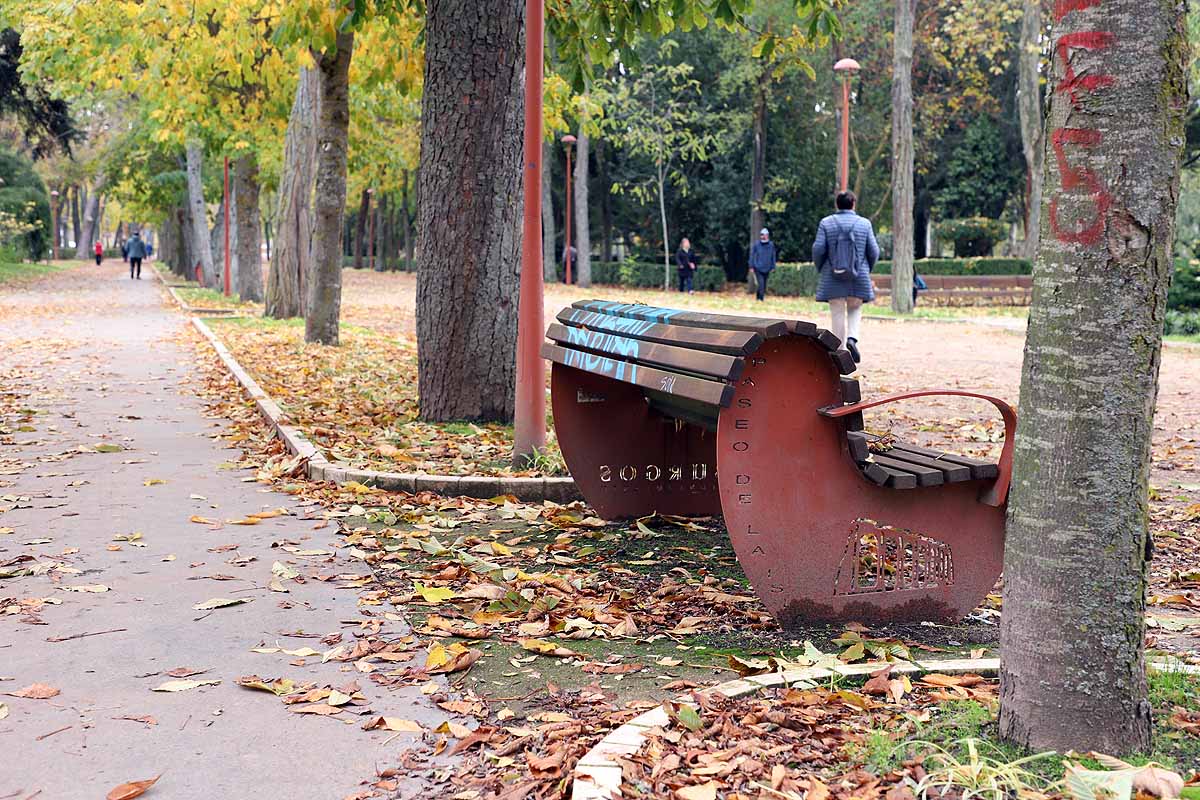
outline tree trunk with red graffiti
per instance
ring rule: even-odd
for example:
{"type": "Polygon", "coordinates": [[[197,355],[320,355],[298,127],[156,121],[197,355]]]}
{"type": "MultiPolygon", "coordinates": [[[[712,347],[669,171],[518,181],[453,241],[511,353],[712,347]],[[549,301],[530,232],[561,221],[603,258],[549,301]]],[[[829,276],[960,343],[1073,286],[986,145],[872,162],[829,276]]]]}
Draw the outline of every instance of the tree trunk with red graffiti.
{"type": "Polygon", "coordinates": [[[1148,530],[1148,484],[1152,427],[1179,186],[1179,157],[1184,138],[1187,50],[1183,2],[1144,3],[1133,0],[1057,0],[1054,10],[1043,215],[1026,346],[1005,556],[1000,728],[1005,739],[1030,748],[1125,753],[1150,750],[1151,722],[1143,658],[1146,564],[1151,549],[1148,530]]]}

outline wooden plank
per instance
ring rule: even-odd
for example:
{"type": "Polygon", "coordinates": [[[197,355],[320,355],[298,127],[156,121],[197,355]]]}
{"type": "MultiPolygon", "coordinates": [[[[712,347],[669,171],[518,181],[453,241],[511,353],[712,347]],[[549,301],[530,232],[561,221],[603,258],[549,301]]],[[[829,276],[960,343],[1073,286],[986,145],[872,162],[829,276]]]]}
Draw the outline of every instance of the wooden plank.
{"type": "Polygon", "coordinates": [[[729,407],[735,388],[727,383],[685,375],[544,342],[540,353],[543,357],[556,363],[607,377],[637,386],[687,398],[713,406],[729,407]]]}
{"type": "Polygon", "coordinates": [[[882,470],[884,475],[886,475],[886,487],[897,489],[912,489],[917,487],[917,477],[913,474],[905,471],[897,470],[878,464],[871,464],[877,469],[882,470]]]}
{"type": "Polygon", "coordinates": [[[843,403],[853,404],[861,401],[861,388],[858,380],[842,375],[840,379],[842,398],[843,403]]]}
{"type": "Polygon", "coordinates": [[[868,440],[866,434],[859,432],[848,432],[847,437],[850,453],[853,459],[857,462],[865,462],[869,459],[870,455],[868,440]]]}
{"type": "Polygon", "coordinates": [[[716,433],[719,411],[718,407],[700,403],[675,395],[670,395],[654,390],[646,390],[645,394],[650,404],[651,408],[668,417],[681,420],[703,428],[713,433],[716,433]]]}
{"type": "Polygon", "coordinates": [[[892,471],[910,473],[914,475],[919,486],[936,486],[944,483],[943,472],[939,469],[921,466],[876,453],[873,457],[874,462],[892,471]]]}
{"type": "Polygon", "coordinates": [[[829,355],[840,374],[847,375],[856,371],[857,367],[851,355],[848,351],[843,349],[829,352],[829,355]]]}
{"type": "Polygon", "coordinates": [[[991,462],[939,451],[904,443],[896,443],[893,448],[894,449],[966,466],[971,469],[972,479],[993,479],[999,476],[998,465],[991,462]]]}
{"type": "MultiPolygon", "coordinates": [[[[886,484],[890,476],[890,472],[880,465],[870,462],[866,462],[860,465],[864,475],[867,479],[878,485],[882,486],[886,484]]],[[[907,488],[915,488],[915,477],[911,476],[913,486],[907,488]]]]}
{"type": "Polygon", "coordinates": [[[713,314],[655,307],[638,304],[623,304],[607,301],[575,301],[574,307],[603,314],[660,323],[711,329],[740,330],[758,332],[766,338],[773,338],[790,333],[790,324],[787,320],[713,314]]]}
{"type": "Polygon", "coordinates": [[[744,366],[744,358],[646,342],[601,331],[593,331],[554,323],[550,325],[546,337],[575,349],[609,355],[633,363],[659,366],[669,370],[695,374],[725,380],[735,380],[741,376],[744,366]]]}
{"type": "Polygon", "coordinates": [[[884,453],[887,457],[919,466],[941,470],[945,483],[966,481],[971,479],[971,471],[970,467],[894,448],[884,453]]]}
{"type": "Polygon", "coordinates": [[[747,355],[756,351],[765,340],[761,334],[748,331],[726,331],[678,326],[620,317],[569,307],[559,312],[557,320],[567,326],[596,330],[651,342],[690,348],[729,355],[747,355]]]}

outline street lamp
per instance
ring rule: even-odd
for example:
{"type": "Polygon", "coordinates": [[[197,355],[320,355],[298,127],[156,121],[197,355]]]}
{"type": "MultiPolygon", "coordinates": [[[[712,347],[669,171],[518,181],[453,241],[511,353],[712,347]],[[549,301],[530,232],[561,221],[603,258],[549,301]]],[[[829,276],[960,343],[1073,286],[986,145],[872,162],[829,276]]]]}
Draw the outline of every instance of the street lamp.
{"type": "Polygon", "coordinates": [[[53,260],[57,261],[59,257],[59,240],[58,217],[58,212],[59,192],[53,189],[51,192],[52,220],[52,256],[53,260]]]}
{"type": "Polygon", "coordinates": [[[563,136],[561,140],[565,147],[566,153],[566,191],[565,214],[565,283],[569,285],[572,283],[571,258],[572,190],[572,168],[571,163],[572,149],[577,140],[575,136],[568,134],[563,136]]]}
{"type": "Polygon", "coordinates": [[[856,60],[849,58],[843,58],[834,65],[834,70],[840,77],[842,85],[842,111],[841,144],[839,162],[839,191],[847,191],[849,182],[849,153],[850,109],[850,83],[855,74],[860,70],[860,65],[856,60]]]}

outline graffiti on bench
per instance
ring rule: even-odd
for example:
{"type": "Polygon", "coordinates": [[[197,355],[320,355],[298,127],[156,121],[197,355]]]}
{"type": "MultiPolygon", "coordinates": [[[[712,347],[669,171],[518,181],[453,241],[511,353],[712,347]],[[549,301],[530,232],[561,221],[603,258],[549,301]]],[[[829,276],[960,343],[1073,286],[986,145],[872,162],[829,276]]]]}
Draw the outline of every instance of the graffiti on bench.
{"type": "MultiPolygon", "coordinates": [[[[569,343],[584,348],[606,352],[621,357],[637,359],[639,352],[639,341],[609,333],[572,327],[567,329],[569,343]]],[[[565,365],[606,375],[618,379],[636,383],[637,377],[638,365],[623,360],[607,358],[597,354],[568,349],[564,351],[566,355],[565,365]]]]}

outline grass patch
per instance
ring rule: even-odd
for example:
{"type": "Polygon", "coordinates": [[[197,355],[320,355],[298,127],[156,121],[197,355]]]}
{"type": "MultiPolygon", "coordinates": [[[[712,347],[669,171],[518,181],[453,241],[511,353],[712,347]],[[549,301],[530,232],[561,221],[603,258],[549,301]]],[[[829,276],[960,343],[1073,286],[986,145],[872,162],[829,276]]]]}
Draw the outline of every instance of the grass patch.
{"type": "Polygon", "coordinates": [[[249,310],[258,309],[261,304],[250,302],[243,302],[237,294],[227,297],[221,292],[213,289],[188,286],[177,288],[176,293],[187,305],[198,308],[232,308],[242,310],[249,310]]]}
{"type": "Polygon", "coordinates": [[[0,262],[0,285],[18,285],[32,281],[45,276],[77,266],[75,262],[60,262],[34,263],[0,262]]]}

